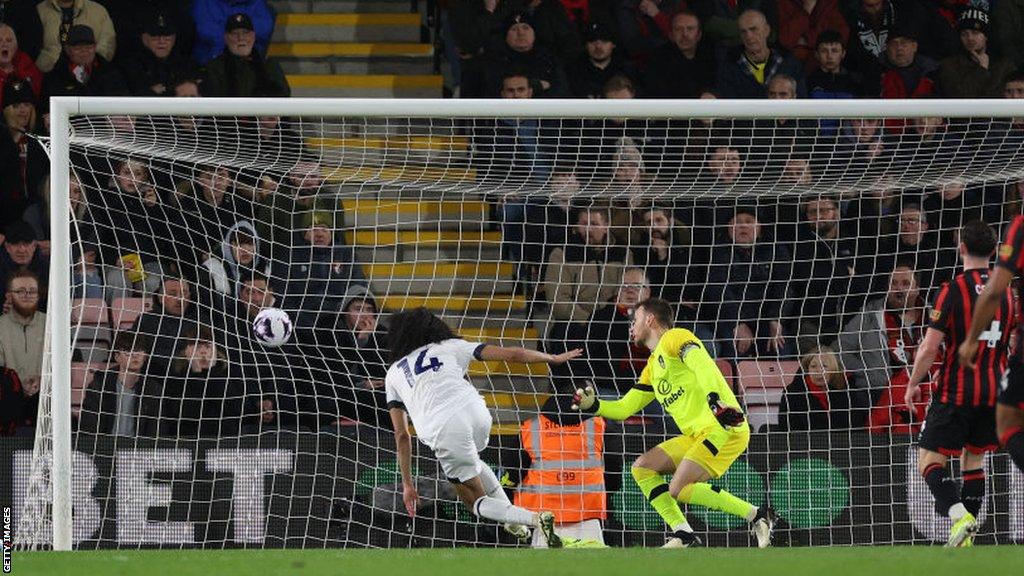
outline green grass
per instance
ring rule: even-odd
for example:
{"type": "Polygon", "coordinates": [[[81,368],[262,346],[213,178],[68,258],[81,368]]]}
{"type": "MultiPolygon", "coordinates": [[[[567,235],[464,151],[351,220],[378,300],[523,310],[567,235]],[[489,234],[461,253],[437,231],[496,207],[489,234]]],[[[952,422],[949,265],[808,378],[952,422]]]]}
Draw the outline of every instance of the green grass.
{"type": "Polygon", "coordinates": [[[534,550],[510,549],[404,550],[247,550],[205,551],[199,550],[50,552],[14,553],[13,574],[67,575],[224,576],[313,575],[396,576],[434,575],[438,576],[511,574],[527,576],[610,575],[637,576],[673,575],[678,576],[764,576],[775,574],[790,576],[889,575],[908,576],[975,575],[995,576],[1024,573],[1024,546],[979,547],[951,550],[935,547],[869,547],[847,548],[705,549],[665,550],[633,548],[597,550],[534,550]]]}

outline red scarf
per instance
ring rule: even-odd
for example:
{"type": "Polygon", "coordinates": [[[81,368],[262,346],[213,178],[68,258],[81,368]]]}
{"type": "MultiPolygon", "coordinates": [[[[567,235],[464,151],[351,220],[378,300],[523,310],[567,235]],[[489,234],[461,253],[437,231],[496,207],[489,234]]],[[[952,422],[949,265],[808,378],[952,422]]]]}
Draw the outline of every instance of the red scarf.
{"type": "Polygon", "coordinates": [[[815,384],[809,374],[805,374],[804,381],[809,393],[815,397],[821,405],[824,411],[828,411],[830,406],[827,389],[824,389],[815,384]]]}

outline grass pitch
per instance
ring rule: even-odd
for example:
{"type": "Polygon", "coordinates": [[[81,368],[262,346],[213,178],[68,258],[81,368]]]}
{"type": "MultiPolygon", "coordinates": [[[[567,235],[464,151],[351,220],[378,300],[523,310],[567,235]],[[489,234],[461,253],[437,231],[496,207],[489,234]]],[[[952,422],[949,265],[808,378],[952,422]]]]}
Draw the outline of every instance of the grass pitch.
{"type": "Polygon", "coordinates": [[[633,548],[596,550],[456,549],[452,550],[402,549],[380,550],[173,550],[52,552],[14,553],[12,574],[91,576],[95,575],[244,576],[297,575],[408,576],[505,575],[540,576],[601,575],[644,576],[670,575],[677,576],[836,576],[849,574],[858,576],[973,575],[995,576],[1024,574],[1024,546],[979,547],[949,550],[938,547],[780,548],[764,550],[750,549],[701,549],[667,550],[633,548]]]}

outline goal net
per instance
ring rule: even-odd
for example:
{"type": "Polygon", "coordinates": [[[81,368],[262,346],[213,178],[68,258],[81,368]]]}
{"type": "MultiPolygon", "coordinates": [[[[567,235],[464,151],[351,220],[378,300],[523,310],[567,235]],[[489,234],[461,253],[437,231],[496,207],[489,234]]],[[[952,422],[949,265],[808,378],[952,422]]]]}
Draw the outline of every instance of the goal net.
{"type": "MultiPolygon", "coordinates": [[[[742,406],[753,430],[748,450],[713,484],[781,514],[775,545],[923,544],[944,541],[948,530],[916,468],[916,439],[931,390],[911,410],[902,398],[937,290],[958,272],[957,237],[964,223],[980,218],[1001,235],[1024,201],[1024,107],[1018,102],[949,102],[388,101],[55,99],[54,103],[51,270],[48,303],[50,327],[34,441],[4,437],[3,497],[15,506],[15,542],[24,548],[171,547],[427,547],[518,545],[497,525],[476,520],[459,502],[428,448],[414,446],[414,469],[421,502],[415,518],[405,512],[384,388],[389,314],[422,306],[436,312],[465,340],[554,352],[583,347],[584,357],[561,366],[474,361],[467,376],[491,409],[494,429],[482,457],[522,505],[555,509],[564,530],[578,529],[613,546],[660,545],[667,531],[629,472],[638,455],[677,433],[676,425],[656,401],[622,423],[579,417],[570,407],[571,391],[590,382],[605,399],[619,397],[635,383],[650,353],[628,336],[633,306],[657,296],[672,303],[677,323],[702,339],[742,406]],[[286,311],[293,332],[280,347],[252,327],[257,314],[268,307],[286,311]]],[[[979,544],[1024,541],[1024,479],[1002,452],[987,456],[979,544]]],[[[716,546],[750,546],[744,520],[691,505],[684,512],[704,541],[716,546]]]]}

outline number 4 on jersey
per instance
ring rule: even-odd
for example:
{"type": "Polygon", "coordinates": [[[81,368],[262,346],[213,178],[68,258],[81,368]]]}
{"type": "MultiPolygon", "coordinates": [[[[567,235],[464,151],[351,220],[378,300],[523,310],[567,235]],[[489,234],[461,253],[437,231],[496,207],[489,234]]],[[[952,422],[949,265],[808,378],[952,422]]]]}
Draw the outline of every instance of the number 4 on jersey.
{"type": "Polygon", "coordinates": [[[990,348],[996,347],[1002,337],[1001,330],[1001,321],[997,320],[994,320],[988,329],[979,335],[979,341],[983,341],[987,343],[990,348]]]}
{"type": "Polygon", "coordinates": [[[436,357],[429,357],[429,364],[425,365],[423,363],[429,348],[422,351],[417,358],[414,368],[415,375],[419,375],[428,370],[438,371],[443,365],[436,357]]]}

